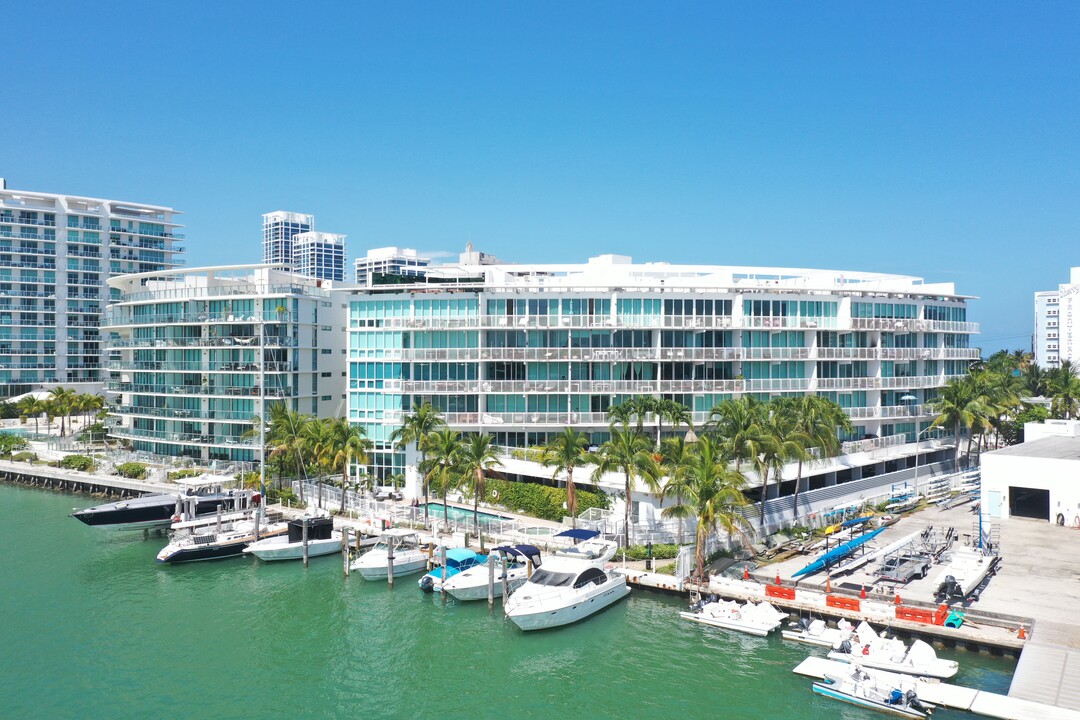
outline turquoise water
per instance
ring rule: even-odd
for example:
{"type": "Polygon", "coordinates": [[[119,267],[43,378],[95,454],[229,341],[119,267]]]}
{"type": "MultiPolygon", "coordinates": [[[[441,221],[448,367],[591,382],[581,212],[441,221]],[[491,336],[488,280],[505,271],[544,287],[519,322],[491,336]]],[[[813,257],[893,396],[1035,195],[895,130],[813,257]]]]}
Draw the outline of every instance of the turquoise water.
{"type": "MultiPolygon", "coordinates": [[[[697,626],[677,618],[682,600],[636,591],[625,601],[581,623],[553,631],[523,634],[485,603],[459,604],[421,593],[411,575],[392,590],[354,574],[346,580],[337,556],[314,559],[307,571],[298,563],[262,563],[250,558],[172,566],[153,563],[164,539],[87,527],[66,516],[73,507],[95,504],[89,499],[0,484],[0,576],[3,590],[0,594],[0,717],[23,718],[340,718],[648,718],[764,718],[810,720],[869,720],[885,716],[811,695],[809,679],[795,676],[790,670],[813,649],[772,638],[760,639],[697,626]]],[[[940,652],[962,662],[958,683],[1004,693],[1015,662],[972,652],[940,652]]],[[[965,713],[938,712],[934,718],[972,718],[965,713]]]]}
{"type": "Polygon", "coordinates": [[[25,428],[13,427],[9,427],[5,428],[0,428],[0,434],[17,435],[27,435],[29,431],[25,428]]]}
{"type": "MultiPolygon", "coordinates": [[[[453,506],[447,506],[447,515],[450,520],[456,522],[471,522],[473,519],[473,511],[460,508],[453,506]]],[[[509,520],[510,518],[481,511],[478,511],[478,520],[481,525],[485,526],[492,523],[509,520]]],[[[442,503],[426,503],[429,514],[433,515],[437,518],[442,518],[444,513],[444,508],[442,503]]],[[[421,504],[420,508],[422,511],[426,504],[421,504]]]]}

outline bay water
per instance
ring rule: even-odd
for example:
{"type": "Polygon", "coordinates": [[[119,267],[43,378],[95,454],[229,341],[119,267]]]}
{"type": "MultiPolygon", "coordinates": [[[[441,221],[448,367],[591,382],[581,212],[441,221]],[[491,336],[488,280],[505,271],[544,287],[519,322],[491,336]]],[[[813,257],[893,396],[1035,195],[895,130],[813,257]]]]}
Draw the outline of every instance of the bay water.
{"type": "MultiPolygon", "coordinates": [[[[762,639],[695,625],[677,617],[685,600],[642,591],[580,624],[525,635],[484,602],[463,604],[419,592],[416,575],[399,578],[393,590],[354,574],[344,579],[340,555],[312,559],[307,570],[298,562],[264,564],[250,557],[171,566],[154,562],[165,538],[87,527],[66,515],[99,500],[0,484],[0,717],[23,718],[627,718],[762,718],[811,720],[874,718],[882,715],[812,695],[810,679],[794,675],[791,668],[816,649],[773,637],[762,639]]],[[[975,652],[938,650],[962,664],[955,683],[1005,693],[1016,661],[975,652]]],[[[940,711],[935,718],[964,717],[967,713],[940,711]]]]}

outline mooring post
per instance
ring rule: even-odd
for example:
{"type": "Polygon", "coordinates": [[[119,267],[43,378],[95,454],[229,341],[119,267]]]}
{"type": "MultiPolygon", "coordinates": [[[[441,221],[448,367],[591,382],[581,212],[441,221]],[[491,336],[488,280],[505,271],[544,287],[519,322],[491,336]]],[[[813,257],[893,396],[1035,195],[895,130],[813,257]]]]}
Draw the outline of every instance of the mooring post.
{"type": "Polygon", "coordinates": [[[388,540],[388,553],[387,557],[388,575],[388,584],[391,589],[393,588],[394,578],[394,540],[392,536],[388,540]]]}
{"type": "Polygon", "coordinates": [[[303,562],[304,568],[308,567],[309,558],[308,541],[308,525],[309,521],[306,515],[302,521],[302,540],[303,562]]]}
{"type": "Polygon", "coordinates": [[[446,603],[446,590],[445,585],[447,578],[447,549],[444,543],[441,549],[442,570],[441,573],[441,594],[443,603],[446,603]]]}
{"type": "Polygon", "coordinates": [[[343,568],[344,576],[348,578],[350,571],[349,552],[350,540],[349,542],[350,526],[345,526],[342,530],[342,548],[343,568]]]}
{"type": "Polygon", "coordinates": [[[497,558],[494,552],[488,557],[488,600],[489,610],[493,608],[494,600],[494,587],[495,565],[497,558]]]}
{"type": "Polygon", "coordinates": [[[507,574],[508,570],[507,563],[507,558],[505,554],[502,557],[502,598],[504,609],[505,610],[506,603],[508,596],[508,587],[507,574]]]}

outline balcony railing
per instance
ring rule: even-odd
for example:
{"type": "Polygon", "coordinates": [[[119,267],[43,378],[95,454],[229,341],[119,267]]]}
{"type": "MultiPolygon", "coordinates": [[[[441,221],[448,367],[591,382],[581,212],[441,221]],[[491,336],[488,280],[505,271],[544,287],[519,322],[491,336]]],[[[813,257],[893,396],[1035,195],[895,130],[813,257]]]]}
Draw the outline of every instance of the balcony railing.
{"type": "Polygon", "coordinates": [[[187,433],[173,432],[168,430],[156,431],[118,426],[114,426],[109,430],[109,434],[115,437],[135,439],[150,439],[163,442],[176,442],[189,444],[227,446],[238,446],[251,447],[257,445],[257,438],[244,438],[237,436],[218,436],[195,433],[187,433]]]}
{"type": "Polygon", "coordinates": [[[218,410],[207,410],[183,408],[176,409],[170,408],[122,405],[111,408],[109,414],[124,416],[157,417],[171,418],[182,421],[193,420],[207,420],[236,422],[250,425],[253,418],[257,413],[249,412],[218,410]]]}
{"type": "Polygon", "coordinates": [[[271,373],[280,372],[296,372],[300,369],[289,362],[269,362],[265,363],[253,362],[209,362],[205,363],[198,361],[136,361],[127,359],[109,361],[107,367],[112,370],[123,371],[167,371],[190,372],[226,372],[230,373],[263,372],[271,373]]]}
{"type": "Polygon", "coordinates": [[[170,325],[177,324],[235,324],[268,323],[296,325],[311,325],[311,321],[305,322],[294,319],[290,313],[282,317],[276,313],[209,313],[205,312],[191,313],[177,313],[142,315],[132,315],[126,312],[122,314],[111,313],[104,318],[106,324],[114,326],[170,325]]]}
{"type": "MultiPolygon", "coordinates": [[[[201,395],[231,397],[261,397],[259,387],[183,385],[153,385],[110,381],[107,385],[107,389],[112,392],[143,394],[185,395],[201,395]]],[[[265,397],[290,397],[294,396],[292,389],[285,387],[266,388],[265,397]]]]}

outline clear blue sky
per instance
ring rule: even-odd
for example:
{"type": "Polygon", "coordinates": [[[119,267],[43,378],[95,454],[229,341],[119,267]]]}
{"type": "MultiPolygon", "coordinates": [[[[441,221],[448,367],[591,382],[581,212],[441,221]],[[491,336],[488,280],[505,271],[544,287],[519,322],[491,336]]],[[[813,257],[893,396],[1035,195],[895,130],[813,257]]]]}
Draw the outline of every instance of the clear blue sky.
{"type": "Polygon", "coordinates": [[[0,62],[4,70],[0,173],[12,187],[166,204],[185,211],[190,266],[260,261],[260,214],[277,209],[314,213],[320,230],[348,233],[350,258],[382,244],[459,252],[467,240],[510,261],[583,260],[594,253],[619,252],[642,260],[817,267],[907,273],[956,282],[959,292],[980,296],[970,315],[983,324],[983,348],[1029,347],[1033,291],[1054,288],[1080,260],[1080,3],[1070,2],[692,4],[590,3],[159,3],[143,2],[23,4],[9,8],[0,62]]]}

